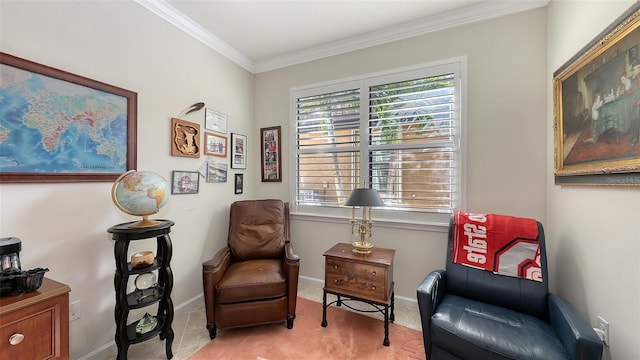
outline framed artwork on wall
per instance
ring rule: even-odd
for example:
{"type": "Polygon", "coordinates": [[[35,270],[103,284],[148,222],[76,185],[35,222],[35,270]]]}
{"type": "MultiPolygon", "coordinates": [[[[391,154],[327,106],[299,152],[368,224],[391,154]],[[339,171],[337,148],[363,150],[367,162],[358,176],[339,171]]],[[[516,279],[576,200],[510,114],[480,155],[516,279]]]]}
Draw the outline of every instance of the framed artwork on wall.
{"type": "Polygon", "coordinates": [[[227,137],[218,135],[211,133],[205,132],[205,141],[204,154],[221,157],[227,158],[227,137]]]}
{"type": "Polygon", "coordinates": [[[243,192],[243,174],[235,174],[235,188],[234,193],[237,194],[242,194],[243,192]]]}
{"type": "Polygon", "coordinates": [[[6,106],[0,115],[0,153],[3,159],[0,169],[0,183],[106,182],[115,181],[121,174],[137,168],[137,93],[8,54],[0,51],[0,77],[2,81],[0,88],[0,98],[6,106]]]}
{"type": "Polygon", "coordinates": [[[247,143],[247,136],[234,133],[231,133],[231,149],[232,153],[231,158],[231,168],[240,169],[246,169],[247,143]]]}
{"type": "Polygon", "coordinates": [[[195,171],[172,171],[172,194],[197,194],[199,191],[199,173],[195,171]]]}
{"type": "Polygon", "coordinates": [[[172,118],[171,129],[171,155],[174,156],[196,158],[200,158],[200,124],[195,123],[176,118],[172,118]]]}
{"type": "Polygon", "coordinates": [[[640,59],[637,54],[640,41],[640,3],[635,3],[632,7],[555,72],[553,76],[554,110],[554,173],[557,184],[609,185],[640,185],[640,59]]]}
{"type": "Polygon", "coordinates": [[[209,161],[207,164],[207,174],[206,181],[216,183],[227,182],[227,172],[228,174],[227,164],[214,161],[209,161]]]}
{"type": "Polygon", "coordinates": [[[280,125],[275,127],[260,128],[261,148],[261,166],[262,182],[282,182],[281,173],[281,129],[280,125]]]}
{"type": "Polygon", "coordinates": [[[227,130],[227,115],[215,110],[206,107],[205,112],[205,128],[209,130],[217,132],[226,134],[227,130]]]}

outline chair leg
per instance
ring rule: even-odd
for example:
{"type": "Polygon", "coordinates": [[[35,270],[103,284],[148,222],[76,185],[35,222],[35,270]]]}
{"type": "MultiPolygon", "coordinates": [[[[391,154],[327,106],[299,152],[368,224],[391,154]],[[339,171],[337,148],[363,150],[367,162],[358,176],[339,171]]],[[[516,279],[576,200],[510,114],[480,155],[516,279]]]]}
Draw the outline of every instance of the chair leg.
{"type": "Polygon", "coordinates": [[[217,329],[216,325],[207,325],[207,328],[209,332],[209,336],[211,340],[215,339],[217,331],[217,329]]]}
{"type": "Polygon", "coordinates": [[[287,315],[287,319],[286,320],[288,329],[292,329],[293,328],[293,324],[295,317],[295,315],[287,315]]]}

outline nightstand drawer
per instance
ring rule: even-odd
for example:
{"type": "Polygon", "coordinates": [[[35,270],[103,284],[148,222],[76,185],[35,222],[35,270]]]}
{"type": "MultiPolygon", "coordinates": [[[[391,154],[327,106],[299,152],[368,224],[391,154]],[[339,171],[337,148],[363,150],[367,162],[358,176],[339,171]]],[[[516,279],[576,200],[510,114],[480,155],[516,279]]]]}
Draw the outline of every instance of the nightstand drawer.
{"type": "Polygon", "coordinates": [[[360,280],[380,283],[384,283],[387,272],[384,267],[357,263],[331,258],[326,258],[326,270],[327,274],[348,276],[360,280]]]}
{"type": "Polygon", "coordinates": [[[351,278],[343,275],[331,274],[327,274],[326,283],[327,290],[331,290],[356,297],[375,300],[383,303],[385,296],[384,297],[385,289],[382,282],[375,283],[364,280],[365,279],[351,278]]]}

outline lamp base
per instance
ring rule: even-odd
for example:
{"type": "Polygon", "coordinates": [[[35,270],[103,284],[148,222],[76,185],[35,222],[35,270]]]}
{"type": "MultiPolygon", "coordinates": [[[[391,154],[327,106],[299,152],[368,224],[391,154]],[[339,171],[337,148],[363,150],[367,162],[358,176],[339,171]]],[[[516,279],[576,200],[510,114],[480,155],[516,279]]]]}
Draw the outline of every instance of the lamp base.
{"type": "Polygon", "coordinates": [[[362,242],[356,241],[358,242],[353,242],[352,245],[353,247],[352,252],[359,255],[367,255],[371,253],[371,249],[374,245],[368,242],[362,242]]]}

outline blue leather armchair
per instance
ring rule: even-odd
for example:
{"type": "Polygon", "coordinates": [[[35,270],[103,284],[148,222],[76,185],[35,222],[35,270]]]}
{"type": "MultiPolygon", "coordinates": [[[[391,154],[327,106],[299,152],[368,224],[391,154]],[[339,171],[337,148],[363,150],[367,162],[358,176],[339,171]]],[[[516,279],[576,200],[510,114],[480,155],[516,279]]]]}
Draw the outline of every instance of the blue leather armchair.
{"type": "Polygon", "coordinates": [[[548,274],[544,233],[542,224],[538,223],[543,282],[493,274],[490,272],[452,263],[452,219],[449,230],[446,270],[436,270],[427,275],[417,290],[417,296],[422,325],[426,355],[428,360],[479,359],[485,360],[500,359],[536,360],[571,359],[594,360],[602,358],[603,344],[589,323],[585,321],[571,304],[548,291],[548,274]]]}

